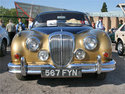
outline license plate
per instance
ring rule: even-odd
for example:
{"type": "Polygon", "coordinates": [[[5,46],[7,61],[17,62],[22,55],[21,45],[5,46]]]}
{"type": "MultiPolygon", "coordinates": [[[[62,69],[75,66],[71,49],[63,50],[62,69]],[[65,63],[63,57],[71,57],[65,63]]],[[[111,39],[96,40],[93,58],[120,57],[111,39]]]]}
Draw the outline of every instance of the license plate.
{"type": "Polygon", "coordinates": [[[42,69],[41,72],[41,77],[81,77],[82,73],[81,74],[81,69],[42,69]]]}

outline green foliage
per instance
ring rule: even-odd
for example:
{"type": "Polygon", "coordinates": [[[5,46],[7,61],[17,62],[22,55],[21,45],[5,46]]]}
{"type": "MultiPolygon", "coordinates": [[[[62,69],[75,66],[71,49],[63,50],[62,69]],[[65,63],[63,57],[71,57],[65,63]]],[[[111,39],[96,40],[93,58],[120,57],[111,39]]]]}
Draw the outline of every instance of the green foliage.
{"type": "MultiPolygon", "coordinates": [[[[16,10],[15,8],[7,9],[2,6],[0,6],[0,19],[2,19],[5,25],[5,27],[8,23],[10,18],[16,26],[17,22],[18,24],[18,19],[17,15],[16,10]]],[[[29,18],[22,18],[22,21],[25,25],[27,28],[26,24],[27,26],[27,20],[25,20],[29,18]]]]}
{"type": "Polygon", "coordinates": [[[101,12],[108,12],[107,7],[107,6],[106,2],[104,2],[102,7],[101,12]]]}
{"type": "Polygon", "coordinates": [[[16,17],[17,16],[16,13],[16,9],[12,8],[13,9],[7,9],[2,6],[0,6],[0,19],[2,19],[5,25],[8,23],[9,19],[11,19],[16,25],[18,23],[18,19],[16,18],[8,18],[10,17],[8,16],[12,17],[12,16],[16,17]],[[6,17],[7,15],[8,17],[6,17]]]}

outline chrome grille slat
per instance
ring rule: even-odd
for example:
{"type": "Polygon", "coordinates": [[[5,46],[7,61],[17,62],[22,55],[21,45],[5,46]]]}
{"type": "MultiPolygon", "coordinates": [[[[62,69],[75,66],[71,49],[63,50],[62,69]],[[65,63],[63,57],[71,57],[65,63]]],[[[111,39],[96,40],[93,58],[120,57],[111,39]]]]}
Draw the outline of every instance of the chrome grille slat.
{"type": "Polygon", "coordinates": [[[74,38],[73,34],[66,32],[61,33],[63,32],[61,32],[60,32],[50,35],[49,40],[50,45],[49,43],[50,49],[50,54],[54,64],[58,67],[65,67],[70,61],[71,63],[72,57],[73,59],[74,44],[74,38]]]}

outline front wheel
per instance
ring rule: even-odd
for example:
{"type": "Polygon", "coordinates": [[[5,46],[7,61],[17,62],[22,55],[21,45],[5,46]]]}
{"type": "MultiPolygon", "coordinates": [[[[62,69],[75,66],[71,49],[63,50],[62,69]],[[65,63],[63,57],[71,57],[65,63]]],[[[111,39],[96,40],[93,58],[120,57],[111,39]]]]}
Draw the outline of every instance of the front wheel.
{"type": "Polygon", "coordinates": [[[7,52],[6,50],[7,46],[6,42],[3,40],[1,44],[0,51],[0,56],[5,56],[7,52]]]}
{"type": "Polygon", "coordinates": [[[119,41],[117,44],[117,51],[120,56],[122,56],[124,53],[124,47],[122,41],[119,41]]]}

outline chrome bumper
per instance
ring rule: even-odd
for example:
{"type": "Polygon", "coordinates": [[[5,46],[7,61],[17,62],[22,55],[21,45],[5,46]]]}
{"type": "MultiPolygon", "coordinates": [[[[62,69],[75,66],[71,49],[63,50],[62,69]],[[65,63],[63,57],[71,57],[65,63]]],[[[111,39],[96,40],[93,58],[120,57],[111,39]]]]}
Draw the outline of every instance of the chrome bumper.
{"type": "MultiPolygon", "coordinates": [[[[109,61],[110,62],[103,63],[101,62],[101,58],[99,55],[97,58],[97,63],[95,64],[71,64],[66,67],[69,68],[78,68],[82,69],[82,73],[95,73],[99,74],[103,72],[109,72],[115,70],[115,65],[117,63],[113,60],[109,61]]],[[[50,65],[26,65],[25,58],[23,57],[21,57],[21,65],[16,65],[12,63],[9,63],[8,65],[10,74],[11,73],[20,73],[24,76],[26,76],[28,74],[33,74],[33,75],[37,74],[41,74],[41,69],[44,68],[55,68],[54,66],[50,65]]]]}

